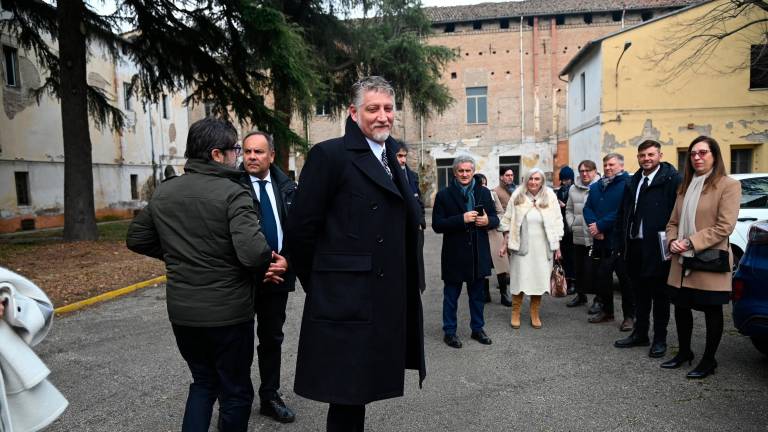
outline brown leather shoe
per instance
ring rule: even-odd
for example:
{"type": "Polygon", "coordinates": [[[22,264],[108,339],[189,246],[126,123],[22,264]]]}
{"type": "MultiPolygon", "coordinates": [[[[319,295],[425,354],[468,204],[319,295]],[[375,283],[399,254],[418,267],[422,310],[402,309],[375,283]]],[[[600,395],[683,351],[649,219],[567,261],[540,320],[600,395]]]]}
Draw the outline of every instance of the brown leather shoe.
{"type": "Polygon", "coordinates": [[[634,329],[634,318],[625,318],[619,327],[620,331],[624,332],[631,331],[634,329]]]}
{"type": "Polygon", "coordinates": [[[609,315],[602,311],[599,312],[591,316],[588,320],[589,323],[594,323],[611,322],[615,320],[614,316],[613,315],[609,315]]]}

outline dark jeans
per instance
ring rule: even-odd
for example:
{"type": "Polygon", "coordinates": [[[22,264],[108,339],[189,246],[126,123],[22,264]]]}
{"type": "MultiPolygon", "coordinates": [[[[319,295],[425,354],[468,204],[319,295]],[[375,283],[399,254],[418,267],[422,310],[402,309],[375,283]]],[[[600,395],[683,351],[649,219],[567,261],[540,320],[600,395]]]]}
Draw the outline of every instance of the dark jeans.
{"type": "Polygon", "coordinates": [[[254,322],[251,320],[246,322],[222,327],[193,327],[172,325],[178,348],[192,373],[193,381],[189,388],[182,428],[182,432],[208,432],[214,401],[219,400],[219,426],[221,432],[243,432],[247,430],[254,394],[251,378],[251,369],[253,357],[254,322]]]}
{"type": "MultiPolygon", "coordinates": [[[[457,327],[457,307],[463,284],[457,284],[445,282],[444,290],[443,309],[443,330],[446,335],[455,335],[457,327]]],[[[470,316],[470,327],[472,331],[479,331],[483,330],[484,324],[484,319],[483,314],[485,302],[484,301],[484,284],[485,278],[471,282],[467,282],[470,316]]]]}
{"type": "Polygon", "coordinates": [[[276,293],[262,292],[256,292],[256,309],[257,327],[256,332],[258,337],[257,356],[260,378],[259,397],[263,402],[277,397],[280,386],[281,360],[281,347],[284,337],[282,329],[286,318],[286,306],[289,292],[276,293]]]}
{"type": "MultiPolygon", "coordinates": [[[[653,342],[666,342],[667,328],[670,318],[670,302],[668,294],[667,279],[666,275],[654,277],[634,277],[632,281],[636,304],[636,314],[635,332],[641,336],[647,336],[650,328],[650,316],[653,311],[653,342]]],[[[642,249],[642,241],[630,240],[629,266],[639,269],[643,268],[642,258],[644,255],[642,249]]]]}
{"type": "Polygon", "coordinates": [[[365,424],[365,405],[344,405],[330,403],[327,416],[327,432],[363,432],[365,424]]]}
{"type": "Polygon", "coordinates": [[[632,286],[626,270],[626,264],[623,258],[614,253],[610,250],[603,250],[599,252],[600,254],[599,263],[597,269],[597,277],[599,290],[598,295],[603,301],[603,312],[608,315],[614,315],[613,294],[613,274],[615,272],[620,284],[622,313],[625,318],[635,318],[635,306],[632,286]]]}

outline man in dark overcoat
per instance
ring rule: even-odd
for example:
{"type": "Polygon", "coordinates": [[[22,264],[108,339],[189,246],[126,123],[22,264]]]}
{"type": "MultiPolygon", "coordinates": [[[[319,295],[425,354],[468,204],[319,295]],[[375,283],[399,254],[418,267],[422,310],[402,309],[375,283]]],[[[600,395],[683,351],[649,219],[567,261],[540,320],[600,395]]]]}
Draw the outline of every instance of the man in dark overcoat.
{"type": "Polygon", "coordinates": [[[462,344],[456,333],[457,325],[457,304],[463,284],[467,285],[469,301],[471,338],[489,346],[492,342],[484,331],[484,279],[491,274],[491,263],[490,246],[487,231],[498,227],[499,219],[489,190],[482,186],[481,180],[475,177],[475,161],[470,155],[459,155],[454,159],[453,166],[454,177],[447,187],[438,192],[433,208],[432,226],[435,232],[444,235],[441,256],[441,275],[444,282],[443,317],[444,343],[454,348],[461,348],[462,344]]]}
{"type": "Polygon", "coordinates": [[[614,345],[619,348],[626,348],[649,345],[650,315],[653,310],[653,341],[649,353],[651,358],[659,358],[665,355],[667,347],[666,343],[667,327],[670,317],[670,301],[667,294],[667,279],[671,262],[662,259],[658,233],[664,231],[669,220],[677,197],[677,191],[681,178],[677,170],[670,164],[662,161],[661,144],[653,140],[646,140],[638,146],[638,162],[640,166],[628,183],[623,200],[620,219],[621,245],[620,250],[626,262],[629,275],[632,279],[632,284],[636,305],[636,323],[633,331],[628,337],[615,341],[614,345]]]}
{"type": "Polygon", "coordinates": [[[417,200],[421,211],[421,215],[419,223],[418,241],[417,250],[419,274],[419,288],[422,293],[425,291],[426,287],[423,252],[424,240],[424,230],[426,227],[426,214],[421,192],[419,186],[419,175],[411,169],[407,164],[407,159],[409,152],[409,147],[403,142],[398,142],[400,146],[396,153],[397,160],[407,179],[414,196],[417,200]]]}
{"type": "MultiPolygon", "coordinates": [[[[269,282],[259,283],[255,290],[257,349],[260,380],[259,394],[260,402],[259,413],[282,423],[289,423],[295,420],[295,413],[286,406],[279,393],[281,369],[281,349],[284,338],[283,328],[286,318],[286,309],[289,293],[295,290],[295,275],[290,266],[282,276],[282,281],[278,283],[269,282]]],[[[275,152],[273,136],[260,131],[251,131],[242,138],[243,157],[241,182],[249,189],[253,198],[253,204],[259,218],[263,232],[271,249],[278,254],[284,255],[284,227],[296,190],[296,183],[274,164],[275,152]]]]}
{"type": "Polygon", "coordinates": [[[364,429],[365,405],[371,402],[403,395],[405,369],[419,369],[420,384],[425,376],[422,309],[418,284],[416,248],[420,209],[406,180],[395,159],[396,143],[389,135],[393,125],[395,109],[394,90],[382,77],[366,77],[352,86],[353,101],[348,110],[344,136],[314,145],[301,172],[296,199],[289,215],[286,241],[291,263],[306,293],[297,357],[295,392],[301,396],[328,404],[327,431],[360,431],[364,429]]]}

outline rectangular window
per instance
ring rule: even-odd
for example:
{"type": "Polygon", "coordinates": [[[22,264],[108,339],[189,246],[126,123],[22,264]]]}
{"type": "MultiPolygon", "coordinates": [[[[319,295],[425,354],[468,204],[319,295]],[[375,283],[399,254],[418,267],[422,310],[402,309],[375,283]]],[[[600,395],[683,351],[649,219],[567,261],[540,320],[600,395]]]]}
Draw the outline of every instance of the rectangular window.
{"type": "Polygon", "coordinates": [[[22,206],[27,206],[31,204],[30,195],[29,180],[29,176],[28,172],[20,172],[16,171],[18,172],[14,172],[16,191],[17,201],[17,205],[22,206]]]}
{"type": "Polygon", "coordinates": [[[168,119],[170,118],[169,111],[169,98],[167,94],[163,94],[161,99],[162,105],[162,115],[164,119],[168,119]]]}
{"type": "Polygon", "coordinates": [[[487,87],[472,87],[466,88],[467,106],[467,123],[472,124],[483,124],[488,123],[487,112],[487,87]]]}
{"type": "Polygon", "coordinates": [[[447,23],[444,28],[444,32],[447,33],[451,33],[455,32],[455,23],[447,23]]]}
{"type": "Polygon", "coordinates": [[[123,82],[123,87],[124,109],[127,111],[132,111],[131,94],[131,84],[127,82],[123,82]]]}
{"type": "Polygon", "coordinates": [[[473,30],[481,30],[482,28],[482,21],[474,21],[473,24],[473,30]]]}
{"type": "Polygon", "coordinates": [[[442,190],[450,184],[450,180],[454,177],[452,170],[453,158],[444,158],[442,159],[436,159],[437,177],[437,186],[438,190],[442,190]]]}
{"type": "Polygon", "coordinates": [[[763,89],[768,88],[768,45],[762,44],[760,45],[751,45],[750,66],[750,89],[763,89]]]}
{"type": "Polygon", "coordinates": [[[510,20],[507,18],[503,18],[499,20],[499,25],[501,29],[509,29],[510,27],[510,20]]]}
{"type": "Polygon", "coordinates": [[[687,160],[689,156],[689,154],[687,148],[681,148],[677,149],[677,168],[681,176],[684,172],[687,160]]]}
{"type": "Polygon", "coordinates": [[[585,111],[586,107],[586,81],[585,72],[580,73],[580,107],[581,111],[585,111]]]}
{"type": "Polygon", "coordinates": [[[750,148],[746,149],[731,149],[731,167],[730,172],[731,174],[748,173],[752,172],[753,149],[750,148]]]}
{"type": "Polygon", "coordinates": [[[515,176],[514,180],[514,184],[519,184],[520,166],[520,156],[499,156],[499,172],[501,172],[501,168],[511,168],[513,171],[515,176]]]}
{"type": "Polygon", "coordinates": [[[138,175],[136,174],[131,174],[130,177],[131,199],[135,200],[139,199],[138,186],[138,175]]]}
{"type": "Polygon", "coordinates": [[[326,116],[330,115],[331,108],[330,106],[330,102],[326,101],[324,102],[319,102],[316,104],[315,115],[318,116],[326,116]]]}
{"type": "Polygon", "coordinates": [[[4,64],[5,78],[6,86],[11,87],[19,87],[18,57],[18,52],[16,48],[7,46],[3,46],[4,64]]]}

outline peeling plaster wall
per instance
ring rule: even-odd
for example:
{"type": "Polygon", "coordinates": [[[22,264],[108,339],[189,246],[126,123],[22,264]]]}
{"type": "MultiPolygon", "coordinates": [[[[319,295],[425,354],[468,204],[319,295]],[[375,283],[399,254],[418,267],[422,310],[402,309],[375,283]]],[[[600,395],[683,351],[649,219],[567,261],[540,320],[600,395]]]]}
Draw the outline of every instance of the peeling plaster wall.
{"type": "MultiPolygon", "coordinates": [[[[648,59],[659,47],[662,40],[668,40],[680,32],[680,26],[695,25],[703,13],[719,5],[723,0],[708,3],[675,15],[634,28],[603,40],[598,48],[601,53],[602,81],[600,120],[588,138],[580,136],[586,132],[571,133],[571,153],[579,154],[583,141],[598,139],[600,155],[614,151],[624,155],[627,169],[633,171],[637,169],[636,146],[645,139],[655,139],[663,144],[664,159],[674,165],[678,164],[678,151],[684,151],[693,139],[700,135],[708,135],[717,139],[723,149],[725,166],[730,169],[731,148],[753,148],[752,172],[768,172],[768,91],[749,89],[749,69],[737,67],[750,58],[750,45],[764,40],[764,36],[759,29],[740,31],[738,37],[724,39],[718,49],[709,56],[707,64],[696,68],[688,68],[671,83],[665,83],[671,63],[656,65],[648,59]],[[621,56],[626,41],[632,41],[631,47],[621,56]]],[[[768,18],[768,14],[753,9],[754,17],[741,16],[725,24],[727,28],[734,28],[750,18],[768,18]]],[[[685,47],[672,61],[679,61],[691,52],[685,47]]],[[[575,109],[569,100],[568,111],[575,109]]]]}
{"type": "MultiPolygon", "coordinates": [[[[59,101],[46,96],[42,97],[39,105],[27,96],[29,87],[39,86],[46,77],[31,56],[19,49],[19,66],[21,87],[17,89],[3,87],[0,98],[3,109],[0,115],[0,232],[20,229],[20,219],[35,217],[39,226],[58,226],[62,224],[64,163],[60,106],[59,101]],[[17,170],[27,172],[29,177],[30,206],[18,206],[14,174],[17,170]]],[[[181,174],[188,126],[188,113],[182,102],[186,93],[170,95],[169,119],[163,118],[158,105],[152,105],[151,110],[144,110],[134,96],[134,111],[126,112],[128,127],[121,133],[97,128],[91,119],[90,135],[93,149],[94,198],[97,215],[112,214],[126,216],[134,209],[141,207],[149,197],[150,190],[147,186],[152,177],[152,163],[149,136],[149,112],[153,117],[153,138],[156,144],[155,160],[161,165],[157,175],[165,165],[172,164],[181,174]],[[139,199],[131,199],[131,174],[138,175],[139,199]]],[[[129,63],[114,64],[98,46],[92,46],[87,75],[88,83],[102,89],[109,100],[123,108],[122,82],[136,72],[129,63]]],[[[14,44],[3,37],[3,43],[14,44]]]]}

